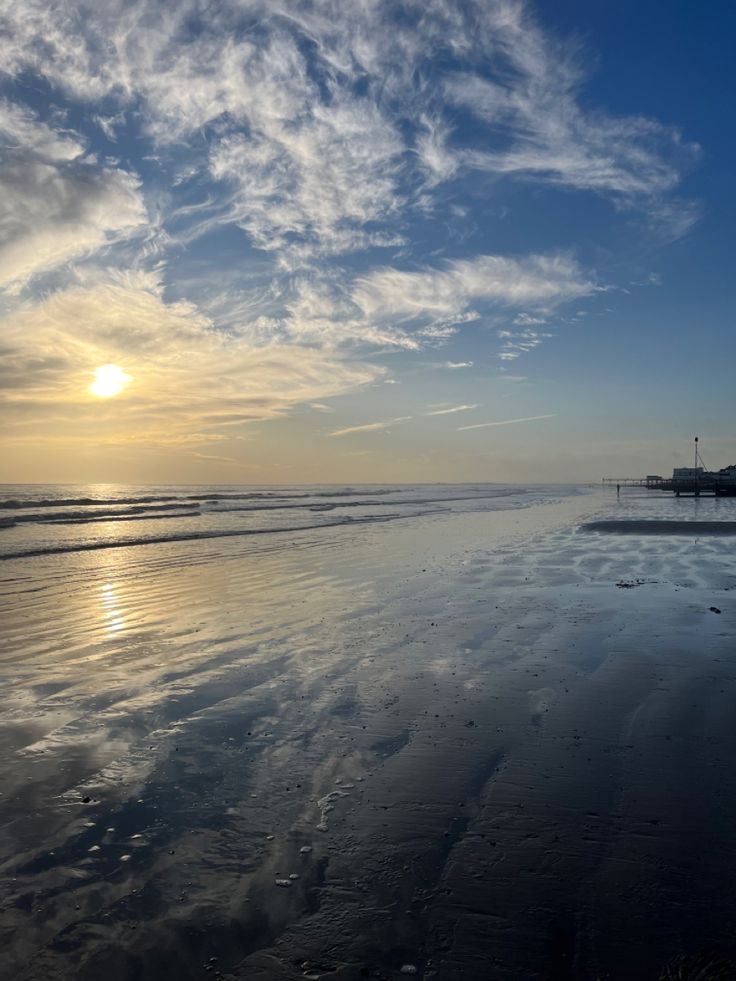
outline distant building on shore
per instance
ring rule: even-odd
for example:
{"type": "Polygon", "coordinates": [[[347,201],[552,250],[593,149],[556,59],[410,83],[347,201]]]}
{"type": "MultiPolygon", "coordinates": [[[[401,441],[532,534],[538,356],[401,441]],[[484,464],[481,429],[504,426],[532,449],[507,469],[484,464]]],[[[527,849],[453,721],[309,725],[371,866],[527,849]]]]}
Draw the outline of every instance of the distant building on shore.
{"type": "Polygon", "coordinates": [[[604,477],[602,481],[604,485],[615,485],[618,493],[623,486],[644,486],[651,490],[673,491],[676,495],[691,494],[698,496],[702,494],[712,494],[718,497],[736,497],[736,464],[729,465],[717,471],[707,470],[698,449],[699,437],[695,437],[694,467],[675,467],[670,478],[650,474],[645,477],[621,478],[604,477]]]}

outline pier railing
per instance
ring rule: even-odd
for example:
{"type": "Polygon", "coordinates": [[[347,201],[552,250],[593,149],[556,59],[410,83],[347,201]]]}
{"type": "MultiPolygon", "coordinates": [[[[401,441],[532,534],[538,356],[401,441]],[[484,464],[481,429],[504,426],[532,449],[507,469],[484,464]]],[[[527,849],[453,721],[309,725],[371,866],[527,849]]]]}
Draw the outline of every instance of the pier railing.
{"type": "Polygon", "coordinates": [[[698,477],[678,478],[646,477],[628,477],[624,478],[606,477],[602,478],[603,486],[630,487],[641,487],[646,489],[673,492],[678,496],[683,495],[695,495],[736,496],[736,485],[731,481],[722,481],[718,477],[709,475],[702,475],[698,477]]]}
{"type": "Polygon", "coordinates": [[[603,485],[614,486],[629,486],[644,487],[652,489],[672,489],[667,486],[662,486],[671,484],[672,480],[659,477],[626,477],[622,478],[612,477],[604,477],[602,480],[603,485]]]}

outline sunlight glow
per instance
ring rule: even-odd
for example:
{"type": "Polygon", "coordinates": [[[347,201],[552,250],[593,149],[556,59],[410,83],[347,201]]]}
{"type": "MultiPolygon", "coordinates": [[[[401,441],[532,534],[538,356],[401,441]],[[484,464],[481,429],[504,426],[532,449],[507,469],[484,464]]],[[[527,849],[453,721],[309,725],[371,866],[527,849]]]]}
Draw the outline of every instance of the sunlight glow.
{"type": "Polygon", "coordinates": [[[100,598],[103,627],[106,633],[112,635],[124,629],[126,625],[125,612],[121,605],[117,587],[111,583],[106,583],[100,586],[100,598]]]}
{"type": "Polygon", "coordinates": [[[133,379],[118,366],[113,364],[107,364],[96,368],[95,373],[95,379],[89,387],[91,393],[100,398],[108,398],[113,397],[121,393],[133,379]]]}

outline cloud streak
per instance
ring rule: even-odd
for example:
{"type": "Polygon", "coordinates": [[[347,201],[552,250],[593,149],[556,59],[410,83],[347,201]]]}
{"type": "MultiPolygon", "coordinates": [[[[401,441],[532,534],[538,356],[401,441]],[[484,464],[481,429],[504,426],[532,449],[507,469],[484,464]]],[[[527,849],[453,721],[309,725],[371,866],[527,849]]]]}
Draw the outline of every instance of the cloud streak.
{"type": "Polygon", "coordinates": [[[444,408],[438,409],[424,413],[425,416],[439,416],[453,414],[460,412],[472,410],[478,408],[477,404],[465,404],[444,408]]]}
{"type": "Polygon", "coordinates": [[[486,255],[472,259],[447,261],[441,268],[404,271],[393,268],[381,268],[358,280],[352,295],[353,301],[369,319],[385,319],[411,320],[418,317],[448,318],[461,317],[474,302],[507,307],[535,305],[548,308],[567,301],[592,294],[596,288],[594,280],[569,255],[536,255],[520,258],[486,255]]]}
{"type": "Polygon", "coordinates": [[[555,418],[557,414],[544,414],[534,416],[495,421],[484,422],[466,426],[458,427],[457,431],[461,432],[478,429],[496,427],[529,422],[546,419],[555,418]]]}
{"type": "Polygon", "coordinates": [[[341,437],[355,433],[379,431],[389,429],[391,426],[409,421],[414,417],[410,416],[402,416],[388,420],[375,422],[339,429],[327,434],[331,437],[341,437]]]}
{"type": "Polygon", "coordinates": [[[674,220],[665,198],[679,184],[682,175],[698,158],[699,146],[686,143],[677,130],[640,116],[616,116],[583,108],[578,95],[585,77],[580,47],[545,36],[525,4],[509,2],[495,6],[495,31],[485,40],[499,67],[493,77],[476,71],[465,71],[450,75],[444,89],[450,101],[490,127],[499,138],[492,149],[458,149],[456,155],[465,166],[508,178],[536,181],[610,197],[619,206],[653,209],[660,221],[674,220]]]}

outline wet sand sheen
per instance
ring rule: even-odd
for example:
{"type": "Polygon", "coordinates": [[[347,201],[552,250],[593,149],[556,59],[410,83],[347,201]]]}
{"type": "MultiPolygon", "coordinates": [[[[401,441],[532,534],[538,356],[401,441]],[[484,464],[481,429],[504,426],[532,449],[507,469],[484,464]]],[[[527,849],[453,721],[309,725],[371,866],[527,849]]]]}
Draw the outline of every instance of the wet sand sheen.
{"type": "MultiPolygon", "coordinates": [[[[736,857],[731,831],[736,813],[733,718],[736,684],[732,647],[734,570],[728,542],[578,534],[576,528],[603,504],[589,497],[522,512],[420,519],[413,524],[296,533],[290,551],[274,547],[192,563],[194,544],[143,560],[131,548],[57,559],[45,581],[32,583],[23,573],[4,580],[5,692],[0,850],[4,864],[2,950],[9,976],[21,978],[196,978],[402,977],[402,967],[436,978],[654,978],[677,953],[728,946],[736,918],[732,887],[736,857]]],[[[647,520],[651,504],[631,502],[617,520],[647,520]]]]}
{"type": "Polygon", "coordinates": [[[736,535],[736,521],[717,521],[681,520],[677,521],[636,519],[634,520],[601,520],[589,522],[582,525],[582,531],[616,534],[639,535],[695,536],[704,535],[727,536],[736,535]]]}

